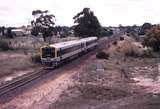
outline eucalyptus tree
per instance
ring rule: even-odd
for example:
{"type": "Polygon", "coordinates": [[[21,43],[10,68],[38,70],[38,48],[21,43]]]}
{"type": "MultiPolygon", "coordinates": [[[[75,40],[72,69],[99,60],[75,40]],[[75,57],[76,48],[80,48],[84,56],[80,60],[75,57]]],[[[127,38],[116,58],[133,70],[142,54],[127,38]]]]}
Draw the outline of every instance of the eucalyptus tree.
{"type": "Polygon", "coordinates": [[[43,37],[44,41],[46,41],[46,37],[51,37],[53,34],[54,27],[55,23],[55,19],[56,20],[54,15],[53,14],[49,14],[49,11],[47,10],[44,11],[40,10],[36,10],[32,11],[32,13],[33,17],[34,15],[34,20],[31,21],[31,24],[33,28],[32,29],[31,34],[35,36],[37,36],[41,33],[43,37]]]}
{"type": "Polygon", "coordinates": [[[91,8],[84,8],[83,10],[73,17],[74,21],[74,22],[76,25],[74,27],[74,32],[76,36],[86,37],[91,36],[98,36],[100,35],[101,27],[101,26],[97,18],[94,14],[94,12],[89,9],[91,8]]]}

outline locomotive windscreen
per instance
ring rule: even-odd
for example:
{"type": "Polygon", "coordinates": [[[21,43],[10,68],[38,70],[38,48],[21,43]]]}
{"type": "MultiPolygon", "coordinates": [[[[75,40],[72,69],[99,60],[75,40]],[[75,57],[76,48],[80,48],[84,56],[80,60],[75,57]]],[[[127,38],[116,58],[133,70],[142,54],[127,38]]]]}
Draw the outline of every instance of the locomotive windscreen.
{"type": "Polygon", "coordinates": [[[54,58],[55,56],[55,49],[50,47],[44,47],[46,48],[42,48],[42,58],[54,58]]]}

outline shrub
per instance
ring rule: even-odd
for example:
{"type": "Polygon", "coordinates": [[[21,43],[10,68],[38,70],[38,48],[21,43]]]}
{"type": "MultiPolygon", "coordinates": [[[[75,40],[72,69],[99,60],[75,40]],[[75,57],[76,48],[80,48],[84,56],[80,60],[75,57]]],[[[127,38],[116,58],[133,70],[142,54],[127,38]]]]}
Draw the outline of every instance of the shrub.
{"type": "Polygon", "coordinates": [[[6,51],[10,49],[8,42],[4,40],[0,40],[0,50],[5,51],[6,51]]]}
{"type": "Polygon", "coordinates": [[[102,51],[97,53],[96,58],[101,59],[108,59],[109,58],[109,54],[102,51]]]}
{"type": "Polygon", "coordinates": [[[41,63],[41,59],[40,54],[36,54],[31,57],[32,62],[37,63],[41,63]]]}
{"type": "Polygon", "coordinates": [[[130,36],[130,34],[128,33],[125,35],[130,36]]]}
{"type": "Polygon", "coordinates": [[[146,58],[150,58],[154,57],[152,52],[154,52],[150,49],[147,49],[142,51],[141,53],[132,49],[129,51],[129,49],[126,53],[125,51],[125,56],[134,57],[139,57],[146,58]]]}
{"type": "Polygon", "coordinates": [[[123,41],[124,39],[124,37],[120,37],[120,41],[123,41]]]}
{"type": "Polygon", "coordinates": [[[113,45],[117,45],[117,41],[115,41],[114,40],[113,45]]]}
{"type": "Polygon", "coordinates": [[[149,30],[153,27],[151,23],[144,23],[141,27],[139,33],[137,34],[141,35],[145,35],[147,32],[149,30]]]}
{"type": "Polygon", "coordinates": [[[139,55],[132,49],[130,50],[129,50],[125,52],[125,56],[134,57],[138,57],[139,55]]]}
{"type": "Polygon", "coordinates": [[[146,36],[144,40],[143,45],[146,46],[153,48],[154,51],[157,52],[160,50],[160,25],[158,25],[153,27],[148,31],[148,34],[147,32],[146,36]]]}
{"type": "Polygon", "coordinates": [[[146,49],[148,50],[144,50],[142,57],[145,57],[150,58],[155,57],[153,55],[153,51],[150,49],[146,49]]]}

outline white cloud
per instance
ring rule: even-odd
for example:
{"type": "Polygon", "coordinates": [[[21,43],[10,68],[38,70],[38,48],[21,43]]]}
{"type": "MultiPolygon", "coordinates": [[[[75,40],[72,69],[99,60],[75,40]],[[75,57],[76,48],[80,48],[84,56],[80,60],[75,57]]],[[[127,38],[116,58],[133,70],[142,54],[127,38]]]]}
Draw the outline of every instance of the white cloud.
{"type": "Polygon", "coordinates": [[[116,25],[116,26],[120,24],[125,25],[141,24],[145,22],[158,23],[160,23],[160,13],[159,0],[0,0],[1,4],[0,5],[0,25],[16,26],[28,24],[31,19],[33,18],[31,14],[32,10],[39,9],[44,10],[48,10],[55,15],[57,20],[55,24],[64,25],[73,25],[73,16],[75,15],[85,7],[90,7],[92,11],[93,10],[95,14],[98,18],[101,24],[107,26],[112,25],[116,25]]]}

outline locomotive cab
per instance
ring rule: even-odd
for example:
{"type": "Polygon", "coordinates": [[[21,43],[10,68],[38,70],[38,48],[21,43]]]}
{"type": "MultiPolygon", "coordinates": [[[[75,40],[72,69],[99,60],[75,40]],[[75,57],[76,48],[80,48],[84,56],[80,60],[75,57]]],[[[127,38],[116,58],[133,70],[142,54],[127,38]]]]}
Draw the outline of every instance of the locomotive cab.
{"type": "Polygon", "coordinates": [[[46,47],[42,47],[41,50],[41,62],[45,64],[49,64],[47,63],[51,64],[55,62],[56,62],[56,52],[54,47],[50,46],[44,46],[46,47]]]}
{"type": "Polygon", "coordinates": [[[42,58],[54,58],[55,56],[55,49],[51,47],[44,47],[46,48],[42,48],[42,58]]]}

